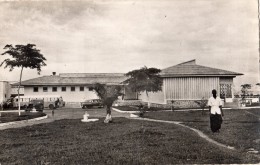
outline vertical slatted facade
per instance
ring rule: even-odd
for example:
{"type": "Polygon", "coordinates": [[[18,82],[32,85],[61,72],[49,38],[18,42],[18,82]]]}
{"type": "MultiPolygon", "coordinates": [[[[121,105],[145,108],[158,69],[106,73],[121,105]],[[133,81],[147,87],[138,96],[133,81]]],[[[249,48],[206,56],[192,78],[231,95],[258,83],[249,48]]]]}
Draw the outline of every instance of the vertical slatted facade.
{"type": "Polygon", "coordinates": [[[215,90],[219,91],[219,77],[178,77],[174,78],[164,78],[165,92],[165,96],[166,100],[198,100],[203,98],[201,97],[208,98],[212,95],[211,94],[212,89],[217,89],[215,90]]]}

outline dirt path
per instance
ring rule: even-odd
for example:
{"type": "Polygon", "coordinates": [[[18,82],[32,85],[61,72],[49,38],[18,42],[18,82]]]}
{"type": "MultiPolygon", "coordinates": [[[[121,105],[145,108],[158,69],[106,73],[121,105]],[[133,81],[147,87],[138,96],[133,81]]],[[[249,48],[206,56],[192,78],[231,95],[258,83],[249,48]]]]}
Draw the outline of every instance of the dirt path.
{"type": "Polygon", "coordinates": [[[245,112],[258,118],[258,120],[260,120],[260,116],[248,111],[245,111],[245,112]]]}
{"type": "Polygon", "coordinates": [[[218,142],[208,137],[207,135],[200,131],[191,127],[187,126],[183,124],[180,123],[182,122],[170,121],[160,120],[145,118],[141,118],[137,117],[135,118],[130,118],[128,119],[142,120],[155,122],[164,123],[175,124],[179,126],[181,126],[185,128],[187,128],[195,132],[201,137],[209,142],[221,147],[223,147],[231,150],[235,150],[235,147],[229,146],[218,142]]]}

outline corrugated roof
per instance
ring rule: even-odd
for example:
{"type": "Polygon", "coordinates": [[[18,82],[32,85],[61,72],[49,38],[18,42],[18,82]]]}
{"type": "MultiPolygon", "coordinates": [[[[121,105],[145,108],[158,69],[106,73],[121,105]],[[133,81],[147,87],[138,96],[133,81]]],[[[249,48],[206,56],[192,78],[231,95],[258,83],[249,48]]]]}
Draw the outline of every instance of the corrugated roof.
{"type": "MultiPolygon", "coordinates": [[[[44,76],[37,78],[31,79],[24,81],[23,80],[21,86],[31,86],[36,85],[40,86],[55,85],[88,85],[98,83],[114,85],[115,84],[119,84],[126,80],[128,78],[123,74],[125,73],[61,73],[60,75],[44,76]]],[[[192,60],[174,66],[163,69],[161,73],[160,72],[161,77],[175,77],[194,76],[198,77],[199,76],[217,76],[234,77],[239,75],[243,75],[243,74],[235,72],[228,71],[220,69],[212,68],[204,66],[198,65],[196,64],[196,60],[192,60]]],[[[16,84],[12,84],[13,86],[18,85],[18,83],[14,83],[16,84]]]]}
{"type": "Polygon", "coordinates": [[[199,65],[196,64],[196,60],[192,60],[187,62],[186,62],[170,67],[163,69],[161,73],[159,74],[163,77],[173,77],[192,76],[217,76],[234,77],[239,75],[243,75],[243,74],[235,72],[223,70],[199,65]]]}
{"type": "Polygon", "coordinates": [[[39,85],[86,85],[98,83],[114,85],[112,84],[119,84],[127,79],[127,77],[125,77],[123,73],[121,74],[117,74],[111,73],[113,74],[108,73],[104,74],[103,73],[99,74],[100,73],[88,74],[83,74],[65,73],[58,76],[44,76],[37,78],[31,79],[24,81],[22,81],[22,85],[24,86],[39,85]]]}
{"type": "Polygon", "coordinates": [[[124,73],[60,73],[59,76],[62,77],[95,77],[93,78],[97,77],[95,78],[106,77],[120,77],[124,76],[124,73]]]}

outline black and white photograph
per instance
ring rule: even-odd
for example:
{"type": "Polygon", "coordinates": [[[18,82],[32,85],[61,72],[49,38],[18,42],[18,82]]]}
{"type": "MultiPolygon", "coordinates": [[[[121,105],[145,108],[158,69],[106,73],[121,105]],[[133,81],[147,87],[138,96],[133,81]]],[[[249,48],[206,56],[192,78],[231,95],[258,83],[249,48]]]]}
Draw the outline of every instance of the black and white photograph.
{"type": "Polygon", "coordinates": [[[260,17],[259,0],[53,0],[0,0],[0,165],[101,165],[105,164],[112,165],[217,164],[260,164],[260,17]]]}

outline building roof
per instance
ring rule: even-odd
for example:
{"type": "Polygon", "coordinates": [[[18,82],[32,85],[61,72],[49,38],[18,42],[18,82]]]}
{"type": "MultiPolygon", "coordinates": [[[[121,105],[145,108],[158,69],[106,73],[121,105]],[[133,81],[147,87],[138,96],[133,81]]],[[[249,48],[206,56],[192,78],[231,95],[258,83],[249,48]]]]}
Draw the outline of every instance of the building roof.
{"type": "MultiPolygon", "coordinates": [[[[41,76],[43,77],[31,79],[24,81],[20,84],[23,86],[40,86],[57,85],[61,86],[62,85],[66,86],[70,85],[89,85],[97,83],[112,85],[119,84],[123,82],[128,78],[122,73],[62,73],[58,75],[41,76]]],[[[239,75],[243,75],[244,74],[224,70],[198,65],[196,64],[196,60],[192,60],[174,66],[163,69],[161,73],[160,72],[161,77],[185,77],[189,76],[196,77],[208,76],[227,77],[235,77],[239,75]]],[[[16,86],[19,84],[17,83],[11,85],[16,86]]]]}
{"type": "MultiPolygon", "coordinates": [[[[24,81],[22,81],[21,85],[24,86],[32,86],[36,85],[40,86],[49,85],[65,85],[63,86],[70,85],[88,85],[98,83],[106,84],[111,85],[119,84],[124,81],[125,81],[127,77],[125,77],[123,73],[63,73],[59,75],[44,76],[24,81]]],[[[17,83],[11,85],[13,85],[13,86],[17,85],[17,83]]]]}
{"type": "Polygon", "coordinates": [[[189,61],[163,69],[161,73],[159,74],[163,77],[178,77],[195,76],[197,77],[202,76],[209,76],[228,77],[235,77],[243,74],[235,72],[223,70],[199,65],[196,64],[196,60],[192,60],[190,61],[189,61]]]}

